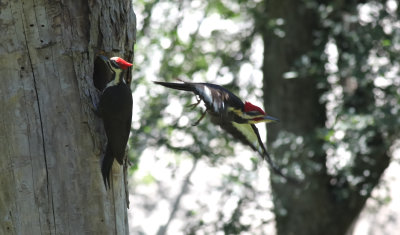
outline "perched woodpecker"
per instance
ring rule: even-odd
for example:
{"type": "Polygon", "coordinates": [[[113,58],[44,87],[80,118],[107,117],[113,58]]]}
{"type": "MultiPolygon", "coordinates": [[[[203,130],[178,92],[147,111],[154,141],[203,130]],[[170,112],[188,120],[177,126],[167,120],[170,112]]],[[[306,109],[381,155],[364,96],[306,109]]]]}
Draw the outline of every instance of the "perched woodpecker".
{"type": "Polygon", "coordinates": [[[283,174],[279,167],[274,164],[262,141],[258,130],[255,124],[257,123],[266,122],[265,123],[278,121],[278,119],[267,115],[261,108],[249,102],[243,103],[241,99],[226,89],[218,85],[207,83],[192,83],[188,82],[176,83],[161,82],[155,81],[154,83],[170,88],[178,90],[189,91],[195,93],[198,102],[191,105],[194,109],[202,100],[206,107],[206,109],[201,116],[199,120],[191,125],[198,125],[201,120],[205,117],[206,113],[210,114],[211,121],[229,133],[235,138],[239,140],[244,144],[250,146],[254,151],[258,152],[260,156],[268,162],[274,172],[288,180],[288,181],[297,183],[297,180],[294,179],[283,174]]]}
{"type": "Polygon", "coordinates": [[[97,76],[111,76],[111,78],[102,78],[98,80],[107,81],[107,83],[101,94],[99,103],[96,110],[96,114],[102,118],[107,138],[107,144],[106,151],[101,162],[101,171],[106,189],[110,186],[110,173],[114,159],[114,157],[121,166],[125,157],[125,151],[131,127],[132,109],[132,96],[129,84],[125,83],[123,72],[133,65],[119,57],[113,57],[109,59],[103,56],[99,56],[99,57],[107,67],[110,73],[97,73],[97,76]]]}

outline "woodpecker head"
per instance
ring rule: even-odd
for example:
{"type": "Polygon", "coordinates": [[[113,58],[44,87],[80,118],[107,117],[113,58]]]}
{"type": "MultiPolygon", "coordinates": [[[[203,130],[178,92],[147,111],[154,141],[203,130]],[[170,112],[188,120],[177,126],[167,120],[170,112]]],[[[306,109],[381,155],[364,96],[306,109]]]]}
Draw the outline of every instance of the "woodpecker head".
{"type": "Polygon", "coordinates": [[[245,102],[243,110],[242,117],[243,119],[247,119],[249,124],[254,124],[262,122],[275,122],[279,121],[278,119],[267,115],[261,108],[249,102],[245,102]]]}
{"type": "Polygon", "coordinates": [[[130,63],[119,57],[112,57],[111,59],[110,57],[109,64],[108,62],[110,69],[112,69],[114,71],[120,70],[125,70],[132,66],[132,63],[130,63]]]}
{"type": "Polygon", "coordinates": [[[126,61],[119,57],[113,57],[109,59],[105,56],[99,55],[98,57],[105,63],[109,70],[112,74],[112,80],[107,82],[107,87],[110,86],[116,85],[121,82],[125,82],[123,78],[123,76],[121,76],[122,72],[132,66],[132,63],[130,63],[126,61]]]}
{"type": "Polygon", "coordinates": [[[110,70],[114,71],[115,72],[119,71],[120,72],[123,70],[125,70],[132,66],[132,63],[130,63],[119,57],[112,57],[109,59],[106,57],[102,55],[97,56],[105,63],[106,63],[110,70]]]}

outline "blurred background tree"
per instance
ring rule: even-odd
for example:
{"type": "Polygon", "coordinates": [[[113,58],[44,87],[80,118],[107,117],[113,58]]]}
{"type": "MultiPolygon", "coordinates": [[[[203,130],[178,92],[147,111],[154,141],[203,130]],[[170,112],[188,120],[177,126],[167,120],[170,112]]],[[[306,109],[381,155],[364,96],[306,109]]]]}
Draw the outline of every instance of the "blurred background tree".
{"type": "Polygon", "coordinates": [[[152,218],[151,231],[137,226],[134,232],[153,231],[163,235],[174,228],[187,234],[223,232],[227,234],[237,234],[248,231],[252,234],[265,234],[273,226],[278,234],[345,234],[349,230],[391,161],[395,142],[399,137],[400,82],[399,73],[400,26],[398,2],[393,0],[381,1],[265,0],[167,1],[137,1],[138,29],[135,62],[137,66],[133,82],[134,99],[138,102],[134,111],[130,158],[135,162],[132,172],[135,178],[132,182],[134,194],[133,204],[143,210],[135,210],[135,223],[145,216],[152,218]],[[260,164],[257,155],[235,141],[205,119],[196,127],[190,126],[200,115],[199,109],[191,110],[183,106],[194,102],[193,95],[169,90],[151,84],[153,80],[172,81],[176,78],[191,81],[216,83],[224,86],[248,101],[263,101],[268,114],[280,118],[281,123],[268,125],[268,147],[275,160],[290,175],[302,179],[307,183],[302,187],[294,187],[273,174],[268,182],[267,164],[260,164]]]}

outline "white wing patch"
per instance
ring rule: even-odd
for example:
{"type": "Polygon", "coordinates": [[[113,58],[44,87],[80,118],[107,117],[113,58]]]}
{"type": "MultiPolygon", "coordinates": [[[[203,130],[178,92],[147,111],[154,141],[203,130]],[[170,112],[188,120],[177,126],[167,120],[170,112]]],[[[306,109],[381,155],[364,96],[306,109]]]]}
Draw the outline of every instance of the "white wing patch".
{"type": "Polygon", "coordinates": [[[207,103],[208,102],[210,105],[213,101],[213,99],[211,91],[207,86],[204,86],[204,90],[203,91],[199,91],[201,92],[203,96],[207,103]]]}
{"type": "Polygon", "coordinates": [[[213,103],[214,109],[214,111],[217,112],[219,111],[219,107],[217,102],[215,102],[213,103]]]}

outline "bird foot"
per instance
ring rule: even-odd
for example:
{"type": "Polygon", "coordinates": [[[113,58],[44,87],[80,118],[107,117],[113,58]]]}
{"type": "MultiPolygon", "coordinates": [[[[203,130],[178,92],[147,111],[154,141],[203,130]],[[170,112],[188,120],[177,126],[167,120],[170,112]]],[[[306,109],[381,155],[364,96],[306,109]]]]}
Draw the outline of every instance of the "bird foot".
{"type": "Polygon", "coordinates": [[[207,112],[207,108],[202,114],[199,120],[192,124],[192,126],[197,126],[200,122],[205,116],[207,112]]]}
{"type": "Polygon", "coordinates": [[[191,107],[192,110],[200,104],[201,100],[201,99],[196,96],[197,103],[194,103],[187,106],[187,107],[191,107]]]}

